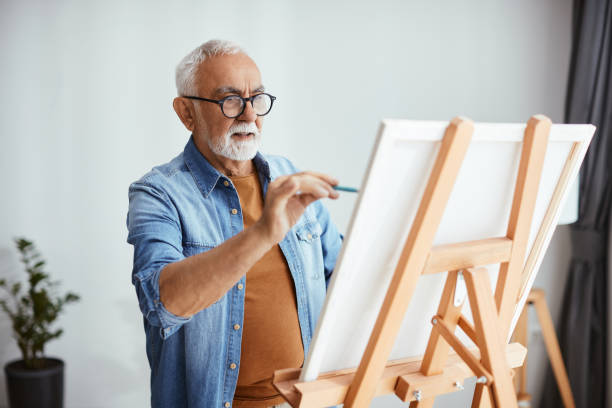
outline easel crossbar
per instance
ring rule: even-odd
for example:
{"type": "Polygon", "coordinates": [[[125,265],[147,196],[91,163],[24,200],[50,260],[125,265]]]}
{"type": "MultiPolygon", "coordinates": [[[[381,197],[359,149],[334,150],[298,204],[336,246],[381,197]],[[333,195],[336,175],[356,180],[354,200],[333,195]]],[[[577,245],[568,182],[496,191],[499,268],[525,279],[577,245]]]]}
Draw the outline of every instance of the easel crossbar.
{"type": "Polygon", "coordinates": [[[508,262],[510,258],[512,250],[512,240],[505,237],[498,237],[472,241],[441,245],[434,246],[431,250],[422,274],[428,274],[472,268],[476,266],[508,262]]]}
{"type": "MultiPolygon", "coordinates": [[[[404,401],[412,401],[416,398],[412,392],[418,388],[425,396],[430,397],[460,390],[465,380],[476,375],[463,361],[456,353],[450,353],[442,374],[431,376],[425,376],[420,371],[420,367],[423,356],[391,361],[386,366],[382,375],[378,381],[375,396],[394,393],[404,401]]],[[[288,369],[276,371],[273,380],[274,385],[292,407],[297,408],[310,407],[333,406],[344,402],[346,395],[355,375],[356,368],[325,373],[319,376],[317,380],[308,382],[299,382],[301,369],[288,369]]],[[[508,364],[512,368],[522,366],[527,350],[519,343],[510,343],[506,349],[506,356],[508,364]]],[[[478,360],[481,355],[476,347],[470,350],[478,360]]]]}

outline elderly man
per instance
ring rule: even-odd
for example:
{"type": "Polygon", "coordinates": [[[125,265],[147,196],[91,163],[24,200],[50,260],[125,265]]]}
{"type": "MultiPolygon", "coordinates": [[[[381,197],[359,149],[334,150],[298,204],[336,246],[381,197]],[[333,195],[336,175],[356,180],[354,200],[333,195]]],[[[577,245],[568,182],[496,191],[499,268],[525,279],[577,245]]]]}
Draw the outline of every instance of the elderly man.
{"type": "Polygon", "coordinates": [[[180,62],[176,71],[177,96],[174,100],[174,109],[191,136],[182,153],[167,163],[155,168],[129,187],[128,242],[134,246],[133,280],[144,319],[147,354],[151,369],[151,403],[153,407],[271,407],[284,402],[272,385],[271,378],[276,369],[301,366],[309,346],[341,244],[341,237],[319,199],[339,197],[333,186],[338,182],[327,175],[309,172],[298,173],[287,159],[258,153],[264,116],[271,111],[275,97],[265,92],[257,66],[237,45],[226,41],[213,40],[195,49],[180,62]]]}

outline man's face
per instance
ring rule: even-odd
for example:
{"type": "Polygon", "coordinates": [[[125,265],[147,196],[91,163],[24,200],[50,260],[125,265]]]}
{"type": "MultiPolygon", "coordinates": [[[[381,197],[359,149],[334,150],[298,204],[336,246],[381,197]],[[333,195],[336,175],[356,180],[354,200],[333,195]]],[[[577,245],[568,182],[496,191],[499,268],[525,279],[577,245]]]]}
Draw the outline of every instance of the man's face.
{"type": "MultiPolygon", "coordinates": [[[[218,104],[202,101],[194,101],[195,116],[194,129],[193,133],[199,146],[207,146],[213,154],[238,161],[249,160],[253,158],[258,149],[263,118],[256,115],[250,102],[246,102],[244,112],[236,118],[227,118],[222,112],[218,104]]],[[[239,54],[216,56],[209,58],[200,65],[196,75],[196,88],[198,92],[195,96],[218,100],[230,95],[238,95],[246,98],[263,91],[260,73],[252,59],[243,54],[239,54]]]]}

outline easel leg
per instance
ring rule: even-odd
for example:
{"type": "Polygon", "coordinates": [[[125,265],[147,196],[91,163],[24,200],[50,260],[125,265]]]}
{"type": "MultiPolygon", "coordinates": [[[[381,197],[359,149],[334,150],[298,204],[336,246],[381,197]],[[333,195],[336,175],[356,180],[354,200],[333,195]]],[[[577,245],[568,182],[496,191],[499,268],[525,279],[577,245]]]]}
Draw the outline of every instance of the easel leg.
{"type": "MultiPolygon", "coordinates": [[[[494,380],[491,386],[496,408],[517,407],[517,401],[510,373],[510,368],[505,358],[506,337],[502,335],[502,328],[497,313],[497,308],[492,293],[487,268],[465,270],[464,275],[476,330],[478,343],[481,353],[481,362],[493,376],[494,380]]],[[[485,392],[483,387],[481,393],[485,392]]]]}
{"type": "Polygon", "coordinates": [[[435,398],[430,398],[419,401],[414,401],[410,402],[409,407],[412,408],[431,408],[434,406],[435,398]]]}
{"type": "MultiPolygon", "coordinates": [[[[517,374],[515,377],[515,385],[518,390],[518,401],[521,406],[524,407],[530,406],[531,396],[527,391],[527,356],[522,366],[516,369],[517,374]]],[[[514,341],[519,343],[528,348],[528,304],[525,305],[516,326],[513,337],[514,341]]]]}
{"type": "Polygon", "coordinates": [[[472,408],[493,408],[495,405],[491,395],[490,388],[485,384],[476,384],[475,391],[472,403],[472,408]]]}
{"type": "Polygon", "coordinates": [[[575,405],[569,381],[555,332],[554,326],[552,320],[548,307],[546,303],[544,291],[540,289],[533,289],[530,294],[530,299],[532,299],[542,331],[543,338],[552,367],[561,395],[563,403],[566,408],[574,408],[575,405]]]}
{"type": "MultiPolygon", "coordinates": [[[[450,351],[450,346],[439,333],[439,331],[434,329],[430,337],[423,360],[421,367],[421,372],[425,375],[433,375],[441,373],[450,351]]],[[[454,297],[459,271],[449,271],[445,285],[442,294],[437,315],[441,317],[448,325],[452,331],[457,326],[463,304],[455,306],[454,301],[454,297]]],[[[410,405],[411,408],[428,408],[433,407],[435,397],[424,399],[420,401],[413,401],[410,405]]]]}
{"type": "Polygon", "coordinates": [[[470,143],[473,127],[470,121],[455,117],[447,128],[418,209],[376,321],[366,348],[343,403],[346,408],[354,408],[368,406],[375,393],[377,384],[401,327],[401,323],[426,262],[430,249],[460,168],[470,143]]]}

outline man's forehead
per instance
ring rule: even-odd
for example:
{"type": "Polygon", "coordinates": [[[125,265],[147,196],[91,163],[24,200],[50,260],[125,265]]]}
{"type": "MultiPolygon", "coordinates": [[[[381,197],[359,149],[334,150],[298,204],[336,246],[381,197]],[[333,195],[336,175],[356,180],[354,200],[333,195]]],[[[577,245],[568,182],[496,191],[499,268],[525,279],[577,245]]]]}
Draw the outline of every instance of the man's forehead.
{"type": "Polygon", "coordinates": [[[253,92],[258,91],[263,88],[259,70],[251,58],[244,54],[238,54],[215,56],[204,61],[199,68],[198,75],[200,84],[210,92],[219,93],[241,93],[247,91],[253,92]]]}

